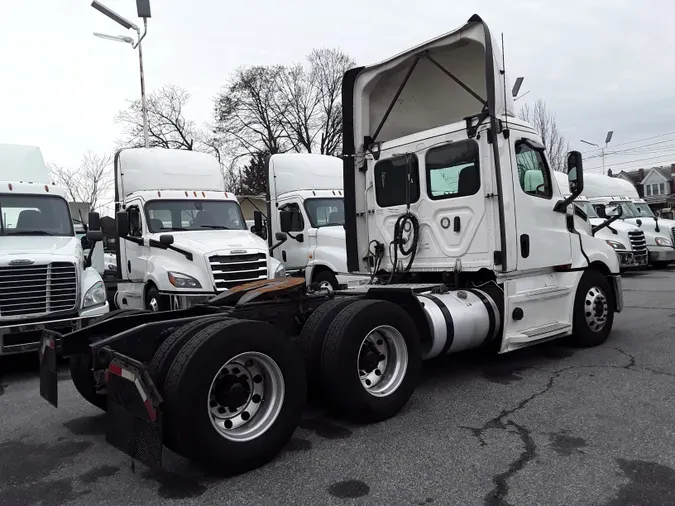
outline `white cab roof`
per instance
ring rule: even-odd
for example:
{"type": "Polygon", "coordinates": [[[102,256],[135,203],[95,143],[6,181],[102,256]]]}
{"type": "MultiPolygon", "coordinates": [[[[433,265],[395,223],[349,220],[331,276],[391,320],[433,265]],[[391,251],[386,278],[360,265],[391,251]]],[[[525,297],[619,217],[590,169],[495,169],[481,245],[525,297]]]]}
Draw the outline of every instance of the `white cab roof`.
{"type": "Polygon", "coordinates": [[[343,167],[342,160],[336,157],[316,154],[305,154],[285,153],[272,155],[269,162],[270,193],[274,196],[275,191],[277,196],[293,191],[310,190],[343,190],[343,167]]]}
{"type": "Polygon", "coordinates": [[[479,16],[474,15],[466,24],[377,64],[361,68],[355,79],[353,91],[353,125],[354,144],[358,152],[365,136],[373,136],[410,69],[415,66],[375,140],[383,142],[459,121],[463,121],[465,117],[481,113],[484,105],[469,92],[447,75],[434,62],[441,66],[479,96],[482,101],[491,102],[490,113],[497,117],[514,116],[514,106],[511,92],[512,88],[505,74],[501,74],[502,62],[500,47],[479,16]]]}
{"type": "Polygon", "coordinates": [[[599,174],[584,173],[584,186],[583,195],[589,198],[608,197],[627,197],[631,199],[635,199],[639,198],[637,191],[631,183],[620,178],[615,178],[599,174]]]}
{"type": "Polygon", "coordinates": [[[0,181],[22,181],[38,183],[50,183],[50,179],[48,169],[44,161],[40,148],[36,146],[5,144],[0,144],[0,181]]]}
{"type": "Polygon", "coordinates": [[[116,163],[116,174],[121,193],[125,196],[138,191],[149,190],[200,190],[225,191],[224,182],[219,163],[216,158],[210,155],[194,151],[157,148],[133,148],[122,150],[119,154],[116,163]]]}

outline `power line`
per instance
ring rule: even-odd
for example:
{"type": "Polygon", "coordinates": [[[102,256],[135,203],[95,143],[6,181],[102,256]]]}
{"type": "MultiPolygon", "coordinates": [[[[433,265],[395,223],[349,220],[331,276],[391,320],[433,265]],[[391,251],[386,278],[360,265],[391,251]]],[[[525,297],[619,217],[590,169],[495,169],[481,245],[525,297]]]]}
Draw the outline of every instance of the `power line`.
{"type": "MultiPolygon", "coordinates": [[[[633,140],[618,144],[615,144],[612,146],[613,148],[644,141],[671,135],[675,135],[675,131],[666,133],[653,136],[641,139],[633,140]]],[[[583,151],[582,150],[582,154],[594,151],[599,151],[599,149],[596,148],[583,151]]]]}
{"type": "MultiPolygon", "coordinates": [[[[652,157],[633,160],[623,162],[615,163],[605,168],[610,169],[616,166],[630,164],[645,161],[663,158],[668,158],[670,159],[675,158],[675,154],[671,155],[663,155],[652,157]]],[[[598,166],[594,167],[588,167],[587,170],[590,170],[602,168],[602,166],[598,166]]]]}

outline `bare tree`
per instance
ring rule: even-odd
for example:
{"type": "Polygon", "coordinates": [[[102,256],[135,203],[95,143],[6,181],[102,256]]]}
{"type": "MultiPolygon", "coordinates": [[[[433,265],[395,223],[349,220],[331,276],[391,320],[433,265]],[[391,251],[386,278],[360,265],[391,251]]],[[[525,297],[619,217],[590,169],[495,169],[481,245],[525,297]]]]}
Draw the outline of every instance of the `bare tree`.
{"type": "Polygon", "coordinates": [[[535,102],[533,107],[525,103],[518,113],[519,118],[524,120],[531,124],[537,132],[541,135],[543,143],[546,148],[546,154],[552,167],[556,171],[565,172],[566,168],[565,160],[567,152],[571,149],[569,143],[558,127],[555,114],[548,109],[545,102],[540,99],[535,102]]]}
{"type": "MultiPolygon", "coordinates": [[[[147,96],[148,134],[150,147],[161,147],[169,149],[182,149],[191,150],[196,149],[195,142],[200,133],[194,122],[186,119],[184,115],[184,108],[191,96],[186,90],[174,85],[166,85],[147,96]]],[[[115,121],[124,125],[125,137],[120,144],[127,147],[140,147],[144,146],[142,109],[140,100],[129,101],[128,107],[116,114],[115,121]]]]}
{"type": "Polygon", "coordinates": [[[113,202],[111,193],[114,179],[112,167],[112,156],[108,154],[100,155],[87,150],[77,168],[68,168],[49,163],[50,175],[55,182],[66,189],[68,200],[72,202],[85,202],[89,204],[92,210],[96,210],[113,202]]]}

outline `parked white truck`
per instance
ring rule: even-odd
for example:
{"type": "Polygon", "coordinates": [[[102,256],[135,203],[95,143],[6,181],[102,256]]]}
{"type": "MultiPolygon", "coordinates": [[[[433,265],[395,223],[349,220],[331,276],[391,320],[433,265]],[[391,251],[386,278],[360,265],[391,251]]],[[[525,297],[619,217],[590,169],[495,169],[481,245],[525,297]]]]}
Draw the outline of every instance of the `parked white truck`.
{"type": "Polygon", "coordinates": [[[675,262],[675,221],[660,218],[656,217],[645,200],[641,198],[633,185],[624,180],[598,174],[588,174],[585,182],[584,194],[593,205],[620,204],[623,212],[621,218],[624,222],[638,227],[644,232],[649,254],[649,264],[658,267],[663,267],[675,262]]]}
{"type": "MultiPolygon", "coordinates": [[[[356,286],[368,281],[369,277],[348,275],[346,261],[344,218],[344,204],[342,184],[343,171],[342,160],[336,157],[316,154],[285,154],[271,155],[267,161],[267,174],[268,180],[266,234],[271,248],[273,238],[279,232],[287,234],[288,239],[272,251],[274,257],[281,261],[289,274],[303,276],[308,285],[314,282],[321,284],[326,283],[333,288],[356,286]]],[[[260,213],[255,212],[257,222],[260,213]]]]}
{"type": "Polygon", "coordinates": [[[119,309],[148,309],[154,311],[182,308],[204,301],[238,284],[251,281],[285,276],[284,266],[269,254],[266,242],[248,230],[235,195],[226,191],[219,163],[213,156],[193,151],[156,148],[135,148],[119,150],[114,159],[117,234],[117,270],[118,284],[115,302],[119,309]]]}
{"type": "MultiPolygon", "coordinates": [[[[46,328],[66,332],[77,329],[88,322],[107,313],[108,308],[101,276],[91,265],[91,258],[83,253],[80,240],[76,235],[66,197],[66,190],[51,183],[48,171],[39,148],[32,146],[0,144],[0,355],[37,350],[42,330],[46,328]]],[[[96,213],[91,213],[89,219],[93,226],[87,234],[90,242],[100,241],[102,237],[96,213]]]]}
{"type": "MultiPolygon", "coordinates": [[[[585,196],[579,195],[575,200],[575,214],[579,221],[579,228],[585,230],[587,234],[593,235],[606,241],[615,250],[622,270],[634,269],[646,266],[648,262],[648,252],[644,232],[638,227],[622,220],[617,220],[605,226],[601,227],[607,220],[599,216],[591,203],[585,196]]],[[[554,172],[556,178],[562,194],[566,197],[570,195],[567,175],[561,172],[554,172]]]]}
{"type": "MultiPolygon", "coordinates": [[[[308,386],[341,417],[362,423],[380,422],[397,414],[408,402],[419,383],[422,361],[468,349],[507,352],[560,337],[579,347],[600,345],[609,337],[615,313],[622,310],[621,276],[615,250],[604,240],[575,230],[573,202],[585,186],[580,152],[567,154],[571,195],[565,198],[556,184],[539,135],[532,126],[516,118],[498,47],[481,17],[473,16],[464,26],[375,65],[348,70],[343,79],[343,170],[347,260],[350,273],[373,274],[373,284],[335,292],[306,290],[302,279],[292,277],[242,285],[190,310],[135,314],[122,312],[106,322],[63,337],[74,354],[93,363],[94,372],[107,372],[107,385],[85,397],[108,410],[107,441],[150,466],[161,466],[162,444],[223,474],[241,473],[270,461],[286,446],[301,419],[308,386]]],[[[41,364],[44,397],[56,405],[58,382],[52,371],[53,357],[48,346],[41,364]]],[[[44,342],[49,343],[59,336],[45,331],[44,342]]]]}

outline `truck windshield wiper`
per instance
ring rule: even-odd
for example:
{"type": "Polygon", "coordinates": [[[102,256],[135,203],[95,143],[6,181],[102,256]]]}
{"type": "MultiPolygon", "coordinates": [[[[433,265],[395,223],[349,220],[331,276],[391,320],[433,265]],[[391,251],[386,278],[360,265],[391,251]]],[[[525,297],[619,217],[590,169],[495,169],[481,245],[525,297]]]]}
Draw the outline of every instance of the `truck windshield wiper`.
{"type": "Polygon", "coordinates": [[[52,236],[56,234],[54,234],[46,231],[38,230],[23,230],[21,231],[7,231],[6,230],[5,235],[33,235],[52,236]]]}
{"type": "Polygon", "coordinates": [[[230,228],[226,226],[222,225],[201,225],[202,228],[207,228],[218,229],[229,230],[230,228]]]}
{"type": "Polygon", "coordinates": [[[187,231],[187,229],[186,228],[178,227],[173,227],[165,228],[167,227],[163,227],[159,230],[162,231],[187,231]]]}

